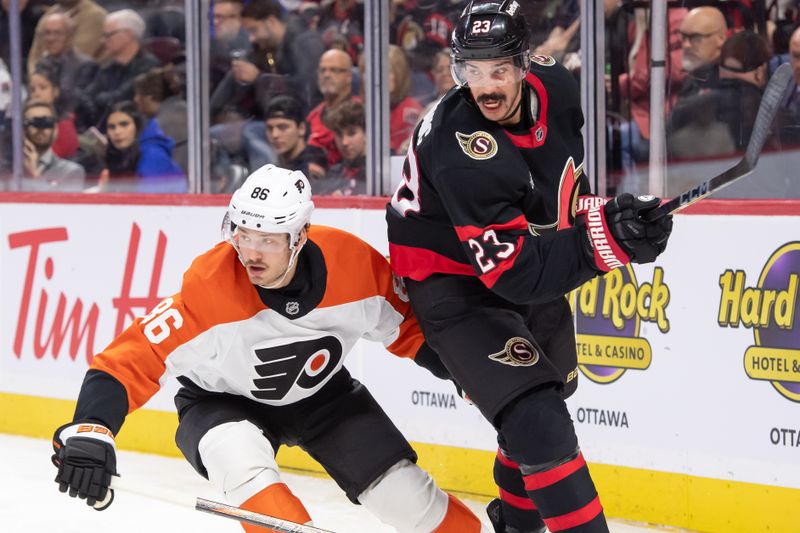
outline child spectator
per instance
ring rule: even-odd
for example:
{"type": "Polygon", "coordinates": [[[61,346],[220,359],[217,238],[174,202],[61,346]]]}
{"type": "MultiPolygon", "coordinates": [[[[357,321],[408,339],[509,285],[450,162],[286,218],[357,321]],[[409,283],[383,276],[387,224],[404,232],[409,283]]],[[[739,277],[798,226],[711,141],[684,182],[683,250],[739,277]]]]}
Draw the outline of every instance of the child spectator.
{"type": "Polygon", "coordinates": [[[328,127],[334,132],[336,145],[342,156],[342,160],[330,168],[324,180],[312,183],[312,189],[317,194],[340,195],[351,195],[366,194],[366,152],[365,113],[363,103],[351,100],[342,103],[330,111],[327,117],[328,127]]]}

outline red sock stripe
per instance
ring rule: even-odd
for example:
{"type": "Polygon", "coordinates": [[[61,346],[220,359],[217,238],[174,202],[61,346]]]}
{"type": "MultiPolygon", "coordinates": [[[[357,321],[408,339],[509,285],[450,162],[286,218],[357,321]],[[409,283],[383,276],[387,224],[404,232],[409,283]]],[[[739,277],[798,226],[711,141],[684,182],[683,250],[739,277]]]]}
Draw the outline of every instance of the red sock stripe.
{"type": "Polygon", "coordinates": [[[558,482],[567,477],[586,465],[585,460],[580,452],[576,458],[550,470],[545,471],[524,476],[525,490],[537,490],[548,486],[558,482]]]}
{"type": "Polygon", "coordinates": [[[509,458],[505,456],[498,447],[497,454],[497,458],[502,465],[514,469],[518,469],[519,465],[515,462],[509,458]]]}
{"type": "Polygon", "coordinates": [[[590,503],[578,510],[573,512],[558,516],[549,518],[542,518],[550,532],[555,532],[570,529],[579,526],[588,522],[595,518],[603,510],[598,496],[596,496],[590,503]]]}
{"type": "Polygon", "coordinates": [[[529,497],[521,497],[506,491],[501,488],[499,488],[500,499],[505,502],[514,507],[525,510],[536,510],[536,506],[529,497]]]}

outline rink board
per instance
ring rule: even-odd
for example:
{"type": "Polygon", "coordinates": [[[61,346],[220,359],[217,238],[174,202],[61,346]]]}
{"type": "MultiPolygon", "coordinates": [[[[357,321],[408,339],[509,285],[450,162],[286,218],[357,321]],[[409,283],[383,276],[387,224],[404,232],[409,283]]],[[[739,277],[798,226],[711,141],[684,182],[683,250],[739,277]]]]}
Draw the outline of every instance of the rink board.
{"type": "MultiPolygon", "coordinates": [[[[654,265],[635,266],[582,287],[575,296],[581,386],[568,403],[608,515],[707,531],[794,531],[800,520],[800,275],[800,202],[704,201],[688,215],[678,215],[668,252],[654,265]]],[[[69,417],[91,355],[103,348],[122,327],[179,287],[180,277],[193,258],[216,242],[225,202],[222,198],[59,195],[52,197],[3,194],[0,203],[0,431],[46,437],[69,417]]],[[[422,463],[448,489],[489,496],[496,492],[491,477],[493,433],[474,408],[460,400],[450,384],[433,379],[410,362],[394,358],[377,343],[361,342],[347,358],[348,369],[365,383],[419,451],[422,463]]],[[[173,439],[176,420],[171,399],[177,384],[171,378],[143,410],[131,416],[119,437],[120,447],[176,455],[173,439]]],[[[386,253],[382,199],[319,199],[313,222],[348,229],[386,253]]],[[[314,471],[321,467],[293,448],[279,452],[282,466],[314,471]]]]}

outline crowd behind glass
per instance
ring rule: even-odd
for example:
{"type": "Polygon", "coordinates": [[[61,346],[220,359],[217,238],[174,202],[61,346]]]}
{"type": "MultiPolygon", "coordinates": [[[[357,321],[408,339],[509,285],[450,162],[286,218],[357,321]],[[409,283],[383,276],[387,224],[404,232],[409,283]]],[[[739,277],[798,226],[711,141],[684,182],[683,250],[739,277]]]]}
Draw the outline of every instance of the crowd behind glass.
{"type": "MultiPolygon", "coordinates": [[[[22,191],[182,193],[189,191],[184,1],[180,0],[20,0],[24,142],[22,191]]],[[[354,195],[366,193],[366,132],[364,101],[364,5],[362,0],[211,0],[209,62],[210,98],[204,108],[210,116],[211,178],[211,193],[231,193],[251,171],[268,162],[307,173],[316,195],[354,195]]],[[[729,157],[746,147],[763,88],[777,65],[790,62],[795,77],[766,150],[800,151],[800,9],[798,0],[722,0],[715,2],[669,2],[665,116],[667,157],[671,163],[729,157]]],[[[646,180],[650,133],[649,10],[646,2],[605,0],[608,193],[640,190],[646,180]]],[[[391,0],[388,62],[390,114],[390,152],[403,156],[416,123],[453,85],[449,65],[448,37],[466,2],[462,0],[391,0]]],[[[553,56],[579,77],[581,68],[578,0],[532,0],[521,3],[533,31],[532,53],[553,56]]],[[[10,77],[9,0],[1,0],[0,31],[0,190],[9,188],[12,165],[11,118],[10,77]]]]}

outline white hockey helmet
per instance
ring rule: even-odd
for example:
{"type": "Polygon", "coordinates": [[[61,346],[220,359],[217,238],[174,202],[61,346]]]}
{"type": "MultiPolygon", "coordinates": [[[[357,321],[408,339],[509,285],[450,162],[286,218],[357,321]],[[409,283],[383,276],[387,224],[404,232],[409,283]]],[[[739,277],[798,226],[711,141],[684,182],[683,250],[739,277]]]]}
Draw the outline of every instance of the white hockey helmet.
{"type": "Polygon", "coordinates": [[[287,233],[290,237],[289,246],[293,251],[299,240],[302,229],[309,224],[314,205],[311,199],[311,189],[308,179],[301,171],[292,171],[269,164],[258,169],[249,175],[242,186],[233,193],[222,227],[223,237],[226,241],[233,242],[233,235],[238,226],[266,233],[287,233]]]}

